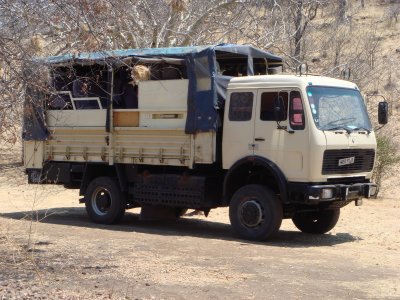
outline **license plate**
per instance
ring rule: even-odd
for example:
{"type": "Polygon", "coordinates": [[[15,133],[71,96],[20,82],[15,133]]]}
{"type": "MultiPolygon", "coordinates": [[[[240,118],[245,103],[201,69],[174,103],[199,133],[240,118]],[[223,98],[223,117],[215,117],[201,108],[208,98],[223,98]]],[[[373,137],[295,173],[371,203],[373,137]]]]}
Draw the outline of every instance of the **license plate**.
{"type": "Polygon", "coordinates": [[[342,166],[352,164],[355,162],[355,157],[349,157],[347,158],[339,159],[338,164],[338,166],[342,166]]]}

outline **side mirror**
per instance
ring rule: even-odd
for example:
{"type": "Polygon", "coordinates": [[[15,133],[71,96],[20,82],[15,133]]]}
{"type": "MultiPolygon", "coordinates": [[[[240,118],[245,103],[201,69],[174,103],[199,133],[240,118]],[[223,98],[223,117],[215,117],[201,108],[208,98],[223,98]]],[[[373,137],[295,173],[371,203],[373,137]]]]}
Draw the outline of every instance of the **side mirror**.
{"type": "Polygon", "coordinates": [[[388,123],[388,103],[386,102],[379,102],[378,107],[378,123],[383,125],[388,123]]]}

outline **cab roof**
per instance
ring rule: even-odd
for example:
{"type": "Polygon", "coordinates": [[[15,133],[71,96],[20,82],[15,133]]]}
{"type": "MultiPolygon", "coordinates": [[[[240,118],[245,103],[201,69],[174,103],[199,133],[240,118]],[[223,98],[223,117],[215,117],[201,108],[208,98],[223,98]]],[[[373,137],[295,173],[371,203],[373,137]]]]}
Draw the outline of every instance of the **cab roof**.
{"type": "Polygon", "coordinates": [[[357,84],[347,81],[328,77],[311,75],[287,75],[283,74],[281,75],[271,75],[249,76],[240,77],[232,78],[228,86],[228,89],[243,88],[259,88],[266,87],[264,88],[273,87],[295,87],[304,88],[307,86],[331,86],[347,88],[358,89],[357,84]]]}

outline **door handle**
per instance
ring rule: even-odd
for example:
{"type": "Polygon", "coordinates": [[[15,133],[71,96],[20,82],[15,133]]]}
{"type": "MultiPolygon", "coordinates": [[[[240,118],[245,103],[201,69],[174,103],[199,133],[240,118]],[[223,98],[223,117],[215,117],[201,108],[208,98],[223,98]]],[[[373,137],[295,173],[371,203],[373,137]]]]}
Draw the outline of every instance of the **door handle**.
{"type": "Polygon", "coordinates": [[[265,138],[259,137],[254,139],[256,140],[254,141],[265,141],[265,138]]]}

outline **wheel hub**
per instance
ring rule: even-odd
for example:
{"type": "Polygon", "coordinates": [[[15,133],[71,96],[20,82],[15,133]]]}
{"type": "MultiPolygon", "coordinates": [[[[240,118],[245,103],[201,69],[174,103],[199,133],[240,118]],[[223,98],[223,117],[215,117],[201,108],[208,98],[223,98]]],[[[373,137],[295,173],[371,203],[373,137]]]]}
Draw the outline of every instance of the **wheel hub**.
{"type": "Polygon", "coordinates": [[[95,190],[91,199],[91,203],[92,207],[96,214],[101,215],[106,215],[110,208],[112,201],[112,199],[110,193],[107,189],[99,187],[95,190]]]}
{"type": "Polygon", "coordinates": [[[251,200],[243,203],[240,210],[240,216],[242,221],[245,226],[250,227],[254,227],[258,226],[261,222],[263,218],[263,213],[261,205],[256,201],[255,200],[251,200]]]}

